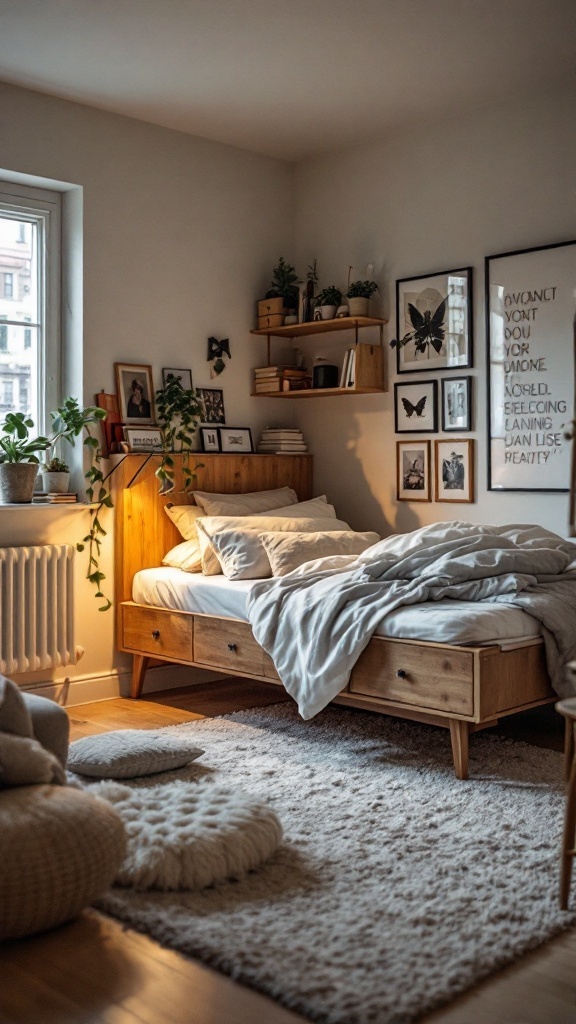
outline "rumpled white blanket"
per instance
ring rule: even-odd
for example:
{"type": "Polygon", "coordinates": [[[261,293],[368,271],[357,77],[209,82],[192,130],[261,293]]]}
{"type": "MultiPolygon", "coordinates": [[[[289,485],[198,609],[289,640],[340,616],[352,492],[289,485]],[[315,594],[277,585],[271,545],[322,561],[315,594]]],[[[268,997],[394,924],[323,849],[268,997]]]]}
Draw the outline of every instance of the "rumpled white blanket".
{"type": "Polygon", "coordinates": [[[256,640],[270,654],[286,690],[297,702],[301,716],[309,720],[331,701],[347,684],[352,668],[384,616],[402,605],[446,599],[508,603],[522,608],[541,621],[551,682],[560,696],[573,695],[565,670],[566,663],[576,657],[576,545],[536,525],[485,526],[454,521],[436,524],[378,542],[358,557],[342,558],[337,565],[322,559],[306,564],[285,577],[258,582],[248,597],[248,615],[256,640]]]}

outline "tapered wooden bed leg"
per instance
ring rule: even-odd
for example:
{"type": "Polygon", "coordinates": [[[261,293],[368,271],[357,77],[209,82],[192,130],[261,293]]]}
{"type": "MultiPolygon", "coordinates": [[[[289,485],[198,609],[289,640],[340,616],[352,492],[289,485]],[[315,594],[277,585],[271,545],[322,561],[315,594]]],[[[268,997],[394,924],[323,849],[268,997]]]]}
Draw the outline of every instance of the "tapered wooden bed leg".
{"type": "Polygon", "coordinates": [[[467,722],[455,719],[450,719],[450,732],[452,749],[456,778],[463,780],[468,779],[469,734],[469,725],[467,722]]]}
{"type": "Polygon", "coordinates": [[[144,680],[150,658],[140,655],[133,655],[133,662],[131,688],[130,697],[137,700],[141,695],[144,680]]]}

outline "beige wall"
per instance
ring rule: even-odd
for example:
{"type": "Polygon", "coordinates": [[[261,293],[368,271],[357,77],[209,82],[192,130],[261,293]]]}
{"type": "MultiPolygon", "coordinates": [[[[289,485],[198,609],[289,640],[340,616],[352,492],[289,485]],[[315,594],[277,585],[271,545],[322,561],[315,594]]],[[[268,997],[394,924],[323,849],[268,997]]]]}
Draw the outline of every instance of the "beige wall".
{"type": "MultiPolygon", "coordinates": [[[[263,358],[261,343],[248,335],[254,316],[254,302],[267,286],[271,267],[281,253],[289,257],[293,248],[293,168],[286,163],[28,91],[0,84],[1,169],[66,182],[82,187],[84,235],[83,309],[83,393],[85,403],[92,403],[96,390],[115,390],[113,361],[151,362],[158,385],[162,366],[191,367],[195,386],[223,386],[227,424],[251,426],[255,437],[273,411],[270,403],[253,403],[249,397],[251,368],[263,358]],[[232,361],[219,379],[211,383],[206,352],[208,335],[231,338],[232,361]]],[[[83,579],[84,566],[81,555],[77,556],[77,640],[86,649],[82,661],[71,670],[56,672],[55,679],[71,678],[70,701],[117,692],[117,664],[114,654],[112,613],[100,614],[90,589],[83,579]]],[[[76,542],[85,532],[87,513],[40,509],[23,514],[0,509],[0,543],[76,542]]],[[[102,563],[111,583],[111,532],[102,563]]]]}
{"type": "MultiPolygon", "coordinates": [[[[467,117],[398,130],[385,139],[303,162],[297,167],[297,257],[301,268],[317,257],[322,285],[345,282],[349,263],[362,270],[373,262],[378,281],[383,283],[384,314],[391,319],[386,337],[393,338],[395,279],[470,265],[474,266],[475,356],[472,373],[475,377],[477,473],[477,503],[470,505],[397,503],[395,497],[395,444],[392,387],[395,379],[409,380],[417,377],[395,378],[395,357],[388,347],[391,391],[386,395],[301,402],[300,421],[316,455],[316,490],[326,490],[342,516],[358,528],[389,532],[410,530],[432,521],[455,518],[483,522],[536,521],[561,534],[567,530],[567,496],[562,494],[505,494],[486,491],[486,412],[484,300],[484,256],[496,253],[576,238],[576,100],[563,94],[472,113],[467,117]]],[[[327,343],[310,340],[310,352],[330,352],[327,343]]]]}

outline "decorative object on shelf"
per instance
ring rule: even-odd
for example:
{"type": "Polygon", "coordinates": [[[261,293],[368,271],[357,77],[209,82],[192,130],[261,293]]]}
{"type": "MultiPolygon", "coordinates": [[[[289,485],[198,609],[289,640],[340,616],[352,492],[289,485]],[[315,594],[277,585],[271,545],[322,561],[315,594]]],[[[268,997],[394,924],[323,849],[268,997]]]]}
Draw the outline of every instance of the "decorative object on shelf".
{"type": "Polygon", "coordinates": [[[63,461],[56,457],[52,457],[42,468],[41,472],[43,491],[49,494],[67,494],[70,482],[70,473],[69,466],[63,461]]]}
{"type": "Polygon", "coordinates": [[[101,421],[102,433],[102,438],[101,451],[102,457],[107,458],[110,453],[116,453],[118,450],[118,443],[122,438],[116,435],[116,426],[121,424],[119,412],[118,396],[115,394],[108,394],[102,389],[95,397],[95,405],[104,410],[106,414],[106,418],[101,421]]]}
{"type": "Polygon", "coordinates": [[[277,365],[254,369],[254,394],[273,394],[277,392],[308,388],[311,387],[311,375],[304,369],[287,365],[277,365]]]}
{"type": "Polygon", "coordinates": [[[296,314],[291,314],[284,317],[284,323],[287,327],[298,323],[298,318],[296,314]]]}
{"type": "Polygon", "coordinates": [[[220,442],[218,430],[217,428],[207,427],[200,427],[200,435],[203,452],[220,452],[220,442]]]}
{"type": "Polygon", "coordinates": [[[423,441],[416,440],[412,441],[400,441],[396,443],[397,453],[397,501],[416,501],[431,502],[431,496],[431,443],[428,439],[423,441]]]}
{"type": "Polygon", "coordinates": [[[195,390],[202,407],[201,423],[206,424],[225,424],[225,415],[223,397],[223,390],[219,389],[203,388],[199,388],[195,390]]]}
{"type": "Polygon", "coordinates": [[[340,319],[343,318],[347,318],[350,314],[348,305],[342,304],[337,308],[336,313],[336,318],[340,319]]]}
{"type": "Polygon", "coordinates": [[[378,287],[377,283],[372,280],[356,280],[349,285],[346,294],[350,316],[368,316],[370,299],[378,287]]]}
{"type": "Polygon", "coordinates": [[[191,369],[166,368],[162,368],[162,376],[163,384],[166,384],[169,376],[173,376],[180,381],[183,389],[188,390],[193,390],[191,369]]]}
{"type": "Polygon", "coordinates": [[[150,365],[114,363],[115,369],[120,418],[123,423],[130,424],[151,425],[155,424],[153,397],[152,369],[150,365]]]}
{"type": "Polygon", "coordinates": [[[438,385],[436,380],[421,381],[394,384],[395,410],[395,433],[428,433],[437,431],[437,401],[438,385]]]}
{"type": "Polygon", "coordinates": [[[218,427],[220,443],[220,449],[222,453],[249,453],[253,452],[253,446],[250,428],[242,428],[218,427]]]}
{"type": "Polygon", "coordinates": [[[312,382],[313,389],[334,388],[338,387],[338,376],[339,378],[338,366],[328,363],[327,359],[322,356],[318,356],[313,367],[312,382]]]}
{"type": "Polygon", "coordinates": [[[342,293],[336,286],[332,285],[322,290],[315,298],[315,309],[320,311],[320,319],[323,320],[335,319],[336,309],[341,305],[342,293]]]}
{"type": "Polygon", "coordinates": [[[183,487],[187,491],[195,476],[194,471],[190,466],[189,455],[193,451],[194,435],[203,415],[203,405],[197,392],[193,389],[185,389],[175,376],[169,375],[163,387],[157,390],[156,399],[162,456],[161,462],[155,473],[161,484],[161,493],[167,493],[174,489],[174,461],[172,453],[179,452],[185,454],[182,463],[183,487]]]}
{"type": "Polygon", "coordinates": [[[486,304],[488,387],[488,489],[493,490],[532,491],[568,491],[570,478],[570,442],[564,431],[574,412],[574,301],[576,277],[576,240],[490,256],[486,258],[486,304]]]}
{"type": "Polygon", "coordinates": [[[300,299],[300,322],[305,323],[313,321],[314,317],[314,296],[318,282],[317,265],[316,258],[308,267],[306,277],[306,282],[301,290],[300,299]]]}
{"type": "Polygon", "coordinates": [[[435,486],[435,501],[440,502],[451,502],[472,503],[474,499],[474,439],[435,440],[435,465],[436,469],[435,486]]]}
{"type": "Polygon", "coordinates": [[[467,375],[462,377],[441,378],[442,425],[442,430],[446,432],[456,430],[470,431],[472,427],[472,377],[467,375]]]}
{"type": "Polygon", "coordinates": [[[265,300],[274,299],[282,299],[282,310],[297,310],[298,300],[298,285],[301,283],[295,270],[294,266],[286,262],[283,257],[280,257],[277,266],[273,268],[271,285],[265,296],[265,300]]]}
{"type": "Polygon", "coordinates": [[[390,342],[391,347],[396,348],[398,373],[425,372],[430,370],[472,366],[472,267],[398,280],[396,284],[397,324],[397,337],[390,342]]]}
{"type": "Polygon", "coordinates": [[[229,339],[227,338],[220,341],[214,337],[208,337],[208,349],[207,360],[211,362],[210,374],[211,378],[218,376],[222,373],[226,365],[222,356],[226,355],[230,360],[231,356],[229,339]]]}
{"type": "Polygon", "coordinates": [[[155,452],[162,451],[163,444],[162,431],[159,427],[144,427],[126,426],[124,432],[125,441],[130,452],[155,452]]]}

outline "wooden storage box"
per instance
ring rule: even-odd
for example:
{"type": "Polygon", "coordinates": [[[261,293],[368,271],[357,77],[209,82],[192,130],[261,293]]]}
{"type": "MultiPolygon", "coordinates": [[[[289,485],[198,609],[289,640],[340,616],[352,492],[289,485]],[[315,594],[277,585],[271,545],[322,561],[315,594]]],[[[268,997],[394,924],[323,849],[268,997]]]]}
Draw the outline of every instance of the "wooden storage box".
{"type": "Polygon", "coordinates": [[[271,314],[271,315],[258,316],[258,329],[273,328],[283,326],[285,318],[283,314],[271,314]]]}
{"type": "Polygon", "coordinates": [[[258,301],[257,308],[258,318],[276,314],[284,314],[284,301],[283,297],[278,297],[276,298],[271,298],[258,301]]]}
{"type": "Polygon", "coordinates": [[[356,347],[354,386],[358,388],[374,388],[379,389],[383,388],[383,348],[379,345],[370,345],[360,342],[356,347]]]}

